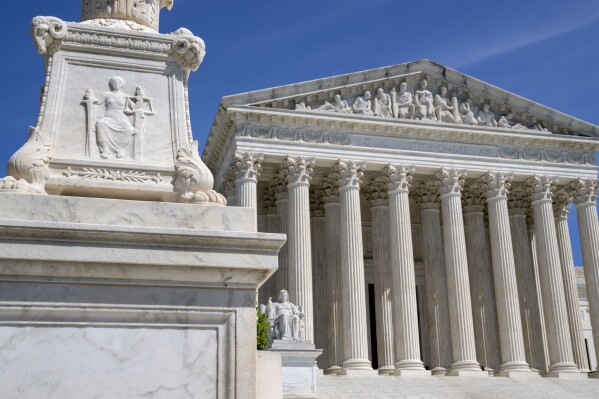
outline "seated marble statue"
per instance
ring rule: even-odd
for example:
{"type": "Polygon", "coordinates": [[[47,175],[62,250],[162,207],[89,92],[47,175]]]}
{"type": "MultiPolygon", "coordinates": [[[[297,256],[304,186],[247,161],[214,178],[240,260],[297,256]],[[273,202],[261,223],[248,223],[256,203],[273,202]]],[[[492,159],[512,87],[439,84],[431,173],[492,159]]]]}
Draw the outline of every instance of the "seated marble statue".
{"type": "Polygon", "coordinates": [[[497,127],[497,122],[495,118],[495,114],[491,111],[490,110],[490,106],[487,102],[483,106],[483,110],[480,110],[477,118],[479,125],[484,126],[497,127]]]}
{"type": "Polygon", "coordinates": [[[436,94],[434,98],[435,111],[436,119],[441,122],[460,123],[462,122],[455,119],[454,113],[457,107],[455,107],[449,104],[449,100],[447,97],[448,87],[442,86],[439,93],[436,94]]]}
{"type": "Polygon", "coordinates": [[[471,108],[471,100],[467,100],[466,102],[461,104],[459,108],[460,116],[460,118],[463,124],[472,125],[478,125],[478,122],[471,108]]]}
{"type": "Polygon", "coordinates": [[[407,91],[407,83],[403,82],[400,85],[400,89],[399,93],[396,93],[395,88],[392,89],[390,94],[393,106],[393,114],[395,118],[406,119],[414,119],[415,113],[415,105],[413,104],[414,100],[412,95],[413,94],[407,91]]]}
{"type": "Polygon", "coordinates": [[[386,94],[382,88],[379,88],[376,95],[374,99],[374,115],[389,118],[393,118],[392,103],[390,94],[386,94]]]}
{"type": "Polygon", "coordinates": [[[324,105],[320,106],[317,110],[322,111],[327,111],[345,113],[352,113],[352,111],[347,102],[347,101],[341,99],[341,96],[338,94],[334,96],[334,102],[331,103],[326,101],[324,105]]]}
{"type": "Polygon", "coordinates": [[[370,91],[365,91],[362,97],[358,96],[355,100],[352,106],[352,109],[355,114],[374,115],[372,108],[371,99],[371,95],[370,91]]]}
{"type": "Polygon", "coordinates": [[[512,125],[510,122],[514,115],[512,112],[508,112],[508,114],[504,116],[501,116],[498,122],[498,126],[502,128],[517,129],[525,130],[528,128],[522,124],[518,124],[512,125]]]}
{"type": "Polygon", "coordinates": [[[305,102],[299,102],[301,103],[297,104],[296,103],[295,110],[304,111],[311,110],[311,108],[310,106],[306,106],[305,102]]]}
{"type": "Polygon", "coordinates": [[[416,90],[414,98],[415,100],[417,115],[420,119],[435,119],[435,109],[433,97],[431,92],[427,88],[428,84],[427,80],[422,80],[420,83],[420,89],[416,90]]]}
{"type": "Polygon", "coordinates": [[[104,115],[97,120],[96,125],[96,135],[101,157],[107,159],[111,153],[115,153],[118,158],[125,157],[125,150],[129,145],[133,137],[137,132],[125,114],[126,107],[129,99],[127,95],[121,92],[121,89],[124,84],[123,78],[115,77],[109,80],[110,92],[104,94],[97,104],[104,107],[104,115]]]}
{"type": "Polygon", "coordinates": [[[535,130],[543,132],[549,132],[549,130],[544,127],[543,126],[540,121],[535,121],[534,125],[532,126],[532,130],[535,130]]]}
{"type": "Polygon", "coordinates": [[[270,334],[271,340],[302,340],[303,320],[304,314],[301,308],[289,302],[289,296],[287,290],[281,290],[277,302],[273,303],[270,297],[266,306],[265,311],[268,320],[271,324],[270,329],[270,334]]]}

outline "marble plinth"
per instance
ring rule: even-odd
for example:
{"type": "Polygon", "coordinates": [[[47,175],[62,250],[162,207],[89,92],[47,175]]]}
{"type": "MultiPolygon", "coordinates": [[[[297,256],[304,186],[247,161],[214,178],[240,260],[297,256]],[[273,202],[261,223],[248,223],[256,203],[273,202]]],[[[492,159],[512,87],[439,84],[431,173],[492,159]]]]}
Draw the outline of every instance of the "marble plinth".
{"type": "Polygon", "coordinates": [[[283,399],[316,399],[316,376],[319,371],[316,365],[316,358],[322,354],[322,349],[315,349],[314,345],[307,341],[293,341],[275,340],[272,345],[272,350],[277,353],[280,353],[282,361],[283,399]]]}

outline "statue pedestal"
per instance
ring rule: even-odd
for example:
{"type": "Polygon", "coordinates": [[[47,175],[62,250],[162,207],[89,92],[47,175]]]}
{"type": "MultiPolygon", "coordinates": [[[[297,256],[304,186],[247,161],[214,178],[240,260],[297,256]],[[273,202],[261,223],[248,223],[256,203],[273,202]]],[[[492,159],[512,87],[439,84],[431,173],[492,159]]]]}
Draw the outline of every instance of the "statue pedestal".
{"type": "Polygon", "coordinates": [[[283,388],[283,399],[312,399],[317,398],[316,393],[316,377],[317,373],[316,358],[322,354],[322,349],[315,349],[315,345],[307,341],[279,340],[274,340],[271,350],[281,354],[282,362],[283,388]]]}

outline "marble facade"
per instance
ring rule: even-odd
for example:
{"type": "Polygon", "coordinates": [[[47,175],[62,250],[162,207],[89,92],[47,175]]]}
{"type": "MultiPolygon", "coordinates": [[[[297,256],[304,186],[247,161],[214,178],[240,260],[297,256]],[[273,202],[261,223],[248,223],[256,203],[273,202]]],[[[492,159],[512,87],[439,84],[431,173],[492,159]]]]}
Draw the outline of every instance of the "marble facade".
{"type": "Polygon", "coordinates": [[[567,228],[562,217],[572,203],[577,207],[583,250],[589,313],[595,341],[599,343],[599,243],[596,204],[599,186],[594,155],[599,149],[599,128],[502,90],[427,60],[232,96],[223,98],[202,157],[215,175],[215,183],[229,199],[253,197],[236,205],[254,204],[261,231],[288,233],[287,251],[280,252],[278,272],[260,288],[261,301],[275,295],[277,287],[289,287],[291,297],[302,297],[320,322],[306,323],[306,334],[324,351],[318,365],[326,373],[353,375],[373,373],[373,359],[380,374],[531,377],[585,377],[590,368],[584,347],[584,335],[576,294],[576,283],[567,228]],[[234,184],[236,159],[255,159],[245,164],[255,177],[247,189],[234,184]],[[298,195],[295,165],[303,165],[305,190],[298,195]]]}

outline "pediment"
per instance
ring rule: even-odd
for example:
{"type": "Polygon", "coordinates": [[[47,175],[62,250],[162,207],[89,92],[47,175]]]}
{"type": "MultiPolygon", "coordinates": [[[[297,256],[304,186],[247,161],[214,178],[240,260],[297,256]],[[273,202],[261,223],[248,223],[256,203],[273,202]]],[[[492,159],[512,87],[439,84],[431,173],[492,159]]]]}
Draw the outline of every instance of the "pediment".
{"type": "Polygon", "coordinates": [[[231,96],[223,98],[222,105],[225,109],[232,106],[248,106],[324,115],[333,113],[340,117],[365,119],[420,120],[446,124],[465,124],[483,127],[576,136],[599,137],[599,127],[585,122],[428,60],[423,60],[394,66],[316,80],[231,96]],[[425,89],[420,86],[423,79],[428,83],[425,89]],[[444,86],[448,91],[444,97],[441,92],[444,86]],[[405,90],[405,95],[401,89],[403,82],[405,90]],[[372,98],[367,99],[367,90],[372,98]],[[438,103],[445,103],[447,108],[438,103]]]}

